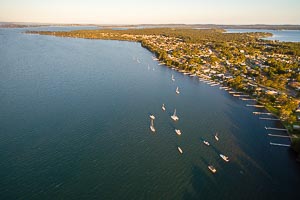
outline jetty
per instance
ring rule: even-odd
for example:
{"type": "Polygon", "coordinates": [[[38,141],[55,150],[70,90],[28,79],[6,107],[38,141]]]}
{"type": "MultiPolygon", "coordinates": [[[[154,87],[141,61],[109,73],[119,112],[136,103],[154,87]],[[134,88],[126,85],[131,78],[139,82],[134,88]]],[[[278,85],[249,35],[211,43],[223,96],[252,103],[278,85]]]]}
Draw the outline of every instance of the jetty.
{"type": "Polygon", "coordinates": [[[216,84],[216,82],[212,81],[206,83],[209,85],[216,84]]]}
{"type": "Polygon", "coordinates": [[[246,98],[238,98],[244,101],[258,101],[256,99],[246,98]]]}
{"type": "Polygon", "coordinates": [[[249,97],[249,95],[241,94],[233,94],[233,96],[238,97],[249,97]]]}
{"type": "Polygon", "coordinates": [[[293,136],[283,135],[272,134],[268,134],[268,136],[275,137],[289,138],[299,138],[297,136],[293,136]]]}
{"type": "Polygon", "coordinates": [[[255,105],[250,104],[246,104],[247,107],[253,107],[260,108],[264,108],[264,106],[263,105],[259,105],[255,104],[255,105]]]}
{"type": "Polygon", "coordinates": [[[202,82],[207,83],[208,83],[208,84],[212,81],[210,80],[206,80],[202,82]]]}
{"type": "Polygon", "coordinates": [[[259,117],[259,119],[264,120],[276,121],[280,121],[280,119],[274,118],[269,118],[259,117]]]}
{"type": "Polygon", "coordinates": [[[266,131],[267,130],[271,130],[282,131],[287,131],[287,129],[278,128],[268,127],[265,126],[266,131]]]}
{"type": "Polygon", "coordinates": [[[274,115],[272,113],[268,113],[260,112],[253,112],[253,114],[258,115],[274,115]]]}
{"type": "Polygon", "coordinates": [[[230,91],[228,92],[231,94],[244,94],[242,92],[230,91]]]}
{"type": "Polygon", "coordinates": [[[284,144],[274,143],[270,142],[270,145],[278,146],[289,147],[292,145],[284,144]]]}
{"type": "Polygon", "coordinates": [[[228,89],[230,87],[226,87],[223,86],[219,87],[219,89],[228,89]]]}

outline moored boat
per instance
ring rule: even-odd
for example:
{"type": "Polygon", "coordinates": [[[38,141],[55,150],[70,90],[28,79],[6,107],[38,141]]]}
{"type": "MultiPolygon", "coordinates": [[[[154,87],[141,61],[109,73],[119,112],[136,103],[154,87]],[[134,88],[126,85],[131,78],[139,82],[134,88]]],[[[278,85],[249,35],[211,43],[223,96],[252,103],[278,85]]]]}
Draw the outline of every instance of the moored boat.
{"type": "Polygon", "coordinates": [[[218,134],[217,132],[214,137],[215,137],[216,141],[219,141],[218,134]]]}
{"type": "Polygon", "coordinates": [[[215,169],[216,168],[211,165],[209,165],[208,168],[212,173],[216,173],[218,171],[215,169]]]}
{"type": "Polygon", "coordinates": [[[155,116],[154,115],[150,115],[150,118],[154,120],[155,118],[155,116]]]}
{"type": "Polygon", "coordinates": [[[181,135],[181,131],[179,129],[175,129],[175,131],[177,135],[181,135]]]}
{"type": "Polygon", "coordinates": [[[176,110],[175,108],[174,113],[171,117],[174,121],[178,121],[179,119],[177,115],[176,114],[176,110]]]}
{"type": "Polygon", "coordinates": [[[222,154],[220,154],[220,156],[224,161],[229,162],[229,158],[226,156],[222,154]]]}
{"type": "Polygon", "coordinates": [[[211,144],[209,142],[204,140],[203,143],[208,146],[211,144]]]}
{"type": "Polygon", "coordinates": [[[178,150],[182,155],[183,152],[181,148],[179,147],[178,146],[178,150]]]}
{"type": "Polygon", "coordinates": [[[154,132],[156,131],[154,127],[154,119],[151,119],[150,124],[150,129],[153,133],[154,132]]]}
{"type": "Polygon", "coordinates": [[[162,110],[165,111],[166,109],[164,103],[162,106],[162,110]]]}
{"type": "Polygon", "coordinates": [[[181,93],[179,92],[179,88],[177,86],[176,90],[176,94],[177,94],[181,93]]]}

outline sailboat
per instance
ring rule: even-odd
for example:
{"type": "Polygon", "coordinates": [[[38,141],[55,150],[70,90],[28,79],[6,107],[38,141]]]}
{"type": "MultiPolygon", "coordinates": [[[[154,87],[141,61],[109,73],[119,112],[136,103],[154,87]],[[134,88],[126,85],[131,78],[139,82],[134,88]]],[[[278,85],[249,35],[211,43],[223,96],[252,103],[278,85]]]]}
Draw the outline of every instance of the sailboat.
{"type": "Polygon", "coordinates": [[[154,124],[154,120],[151,118],[150,126],[150,130],[153,132],[155,132],[154,124]]]}
{"type": "Polygon", "coordinates": [[[220,154],[220,156],[224,161],[229,162],[229,158],[226,156],[222,154],[220,154]]]}
{"type": "Polygon", "coordinates": [[[171,77],[172,81],[175,81],[174,75],[172,73],[172,79],[171,77]]]}
{"type": "Polygon", "coordinates": [[[209,142],[204,140],[203,143],[208,146],[210,145],[209,142]]]}
{"type": "Polygon", "coordinates": [[[179,129],[175,129],[175,131],[177,135],[181,135],[181,131],[179,129]]]}
{"type": "Polygon", "coordinates": [[[217,132],[214,137],[215,137],[216,141],[220,141],[219,140],[217,132]]]}
{"type": "Polygon", "coordinates": [[[179,147],[178,146],[178,150],[182,155],[183,152],[181,148],[179,147]]]}
{"type": "Polygon", "coordinates": [[[217,171],[215,167],[211,165],[209,165],[208,168],[212,173],[216,173],[217,171]]]}
{"type": "Polygon", "coordinates": [[[164,103],[162,106],[162,110],[165,111],[166,109],[164,103]]]}
{"type": "Polygon", "coordinates": [[[176,90],[176,94],[177,94],[181,93],[179,92],[179,88],[177,86],[176,90]]]}
{"type": "Polygon", "coordinates": [[[174,114],[170,117],[175,121],[179,120],[178,116],[176,114],[176,108],[174,111],[174,114]]]}

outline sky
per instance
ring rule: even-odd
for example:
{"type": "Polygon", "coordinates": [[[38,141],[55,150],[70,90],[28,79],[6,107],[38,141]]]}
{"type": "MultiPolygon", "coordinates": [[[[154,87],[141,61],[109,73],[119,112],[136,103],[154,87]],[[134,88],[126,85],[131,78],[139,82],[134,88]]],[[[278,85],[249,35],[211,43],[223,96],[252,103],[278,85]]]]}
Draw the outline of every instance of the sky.
{"type": "Polygon", "coordinates": [[[169,23],[174,24],[178,23],[189,24],[300,24],[300,0],[204,0],[122,0],[32,0],[0,0],[0,22],[28,22],[51,23],[79,23],[102,24],[165,24],[169,23]]]}

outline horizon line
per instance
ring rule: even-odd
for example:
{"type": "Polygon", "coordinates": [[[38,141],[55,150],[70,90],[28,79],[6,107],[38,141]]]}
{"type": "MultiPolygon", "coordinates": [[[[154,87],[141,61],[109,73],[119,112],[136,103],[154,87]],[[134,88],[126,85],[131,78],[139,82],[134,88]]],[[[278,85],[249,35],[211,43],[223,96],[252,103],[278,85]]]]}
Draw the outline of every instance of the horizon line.
{"type": "Polygon", "coordinates": [[[4,23],[27,24],[39,24],[44,25],[53,24],[62,25],[60,24],[69,25],[103,25],[122,26],[128,26],[132,25],[136,26],[137,25],[223,25],[240,26],[244,25],[246,26],[250,25],[255,26],[264,26],[262,25],[269,26],[271,25],[276,26],[300,26],[300,24],[285,23],[277,24],[257,23],[234,24],[218,23],[119,23],[121,24],[117,23],[73,23],[59,22],[61,23],[55,22],[26,22],[8,21],[0,21],[0,23],[4,23]]]}

